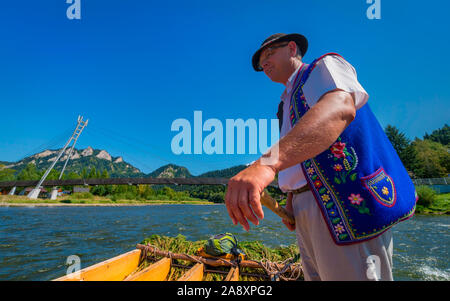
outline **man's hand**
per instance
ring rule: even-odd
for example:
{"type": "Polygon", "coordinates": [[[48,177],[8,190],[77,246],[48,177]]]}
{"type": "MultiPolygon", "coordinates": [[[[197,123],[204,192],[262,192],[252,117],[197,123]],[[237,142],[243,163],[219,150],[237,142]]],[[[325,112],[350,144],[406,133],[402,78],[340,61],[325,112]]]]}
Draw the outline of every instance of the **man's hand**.
{"type": "MultiPolygon", "coordinates": [[[[288,194],[285,208],[287,212],[291,213],[294,217],[293,211],[292,202],[293,197],[293,193],[289,192],[288,194]]],[[[284,219],[282,219],[282,221],[290,231],[294,231],[296,227],[296,225],[291,223],[284,219]]]]}
{"type": "Polygon", "coordinates": [[[256,225],[260,224],[258,219],[263,219],[264,215],[260,201],[260,195],[266,186],[267,186],[274,180],[276,172],[273,168],[268,165],[261,165],[259,160],[243,170],[235,176],[229,180],[228,187],[225,198],[225,203],[230,217],[234,225],[240,223],[247,232],[250,228],[247,218],[251,222],[256,225]]]}
{"type": "Polygon", "coordinates": [[[331,146],[356,116],[356,111],[353,94],[338,89],[325,93],[314,106],[306,113],[302,117],[288,134],[279,140],[277,147],[279,151],[278,160],[272,165],[262,165],[259,160],[230,179],[225,199],[228,212],[234,224],[240,223],[247,232],[250,228],[247,219],[256,225],[260,224],[258,218],[262,219],[264,216],[260,201],[260,195],[265,187],[272,182],[277,172],[298,164],[316,156],[331,146]]]}

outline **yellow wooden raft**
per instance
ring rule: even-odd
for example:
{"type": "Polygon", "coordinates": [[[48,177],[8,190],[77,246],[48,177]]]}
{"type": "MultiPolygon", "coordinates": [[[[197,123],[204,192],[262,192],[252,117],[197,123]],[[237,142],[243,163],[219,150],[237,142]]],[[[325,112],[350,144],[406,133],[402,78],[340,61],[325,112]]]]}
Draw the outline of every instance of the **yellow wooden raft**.
{"type": "MultiPolygon", "coordinates": [[[[136,249],[126,253],[91,266],[74,273],[56,279],[53,281],[165,281],[169,280],[188,281],[202,281],[205,269],[205,263],[197,263],[183,275],[178,279],[171,279],[170,273],[172,265],[172,258],[163,258],[140,271],[135,272],[139,266],[142,249],[136,249]]],[[[232,266],[228,274],[224,281],[239,281],[239,268],[232,266]]]]}

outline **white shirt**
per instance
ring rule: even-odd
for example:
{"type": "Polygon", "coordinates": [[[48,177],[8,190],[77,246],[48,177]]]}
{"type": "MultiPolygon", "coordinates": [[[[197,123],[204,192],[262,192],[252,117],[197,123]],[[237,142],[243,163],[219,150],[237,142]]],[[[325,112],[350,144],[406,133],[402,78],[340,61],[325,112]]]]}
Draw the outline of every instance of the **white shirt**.
{"type": "MultiPolygon", "coordinates": [[[[336,89],[340,89],[350,93],[354,93],[356,110],[362,107],[370,97],[358,81],[356,72],[352,65],[339,56],[333,55],[328,55],[319,61],[307,80],[303,88],[303,93],[310,108],[314,106],[321,97],[327,92],[336,89]]],[[[284,192],[286,192],[300,188],[307,183],[300,164],[298,164],[279,172],[278,177],[279,188],[284,192]]],[[[291,75],[286,85],[286,89],[281,96],[283,103],[283,120],[280,134],[280,138],[284,136],[292,129],[289,114],[290,99],[293,91],[293,82],[302,65],[291,75]]]]}

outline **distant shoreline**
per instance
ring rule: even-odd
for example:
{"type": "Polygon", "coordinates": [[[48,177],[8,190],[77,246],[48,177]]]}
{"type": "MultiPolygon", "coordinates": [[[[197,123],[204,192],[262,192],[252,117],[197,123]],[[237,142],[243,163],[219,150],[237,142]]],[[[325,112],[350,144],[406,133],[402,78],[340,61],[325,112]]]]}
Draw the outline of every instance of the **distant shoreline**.
{"type": "Polygon", "coordinates": [[[158,200],[160,199],[152,200],[134,200],[120,199],[113,201],[109,198],[105,197],[93,196],[92,198],[84,199],[72,198],[64,196],[55,200],[45,199],[29,199],[25,196],[18,196],[0,195],[0,207],[112,207],[135,206],[169,205],[214,205],[215,203],[204,200],[158,200]]]}

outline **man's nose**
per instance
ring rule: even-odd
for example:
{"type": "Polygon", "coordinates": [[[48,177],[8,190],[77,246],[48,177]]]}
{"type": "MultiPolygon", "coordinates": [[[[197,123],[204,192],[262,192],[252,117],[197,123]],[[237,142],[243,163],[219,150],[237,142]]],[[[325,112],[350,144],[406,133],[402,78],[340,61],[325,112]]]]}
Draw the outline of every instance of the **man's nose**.
{"type": "Polygon", "coordinates": [[[268,66],[269,65],[267,60],[263,60],[265,61],[262,61],[261,66],[263,69],[267,68],[268,66]]]}

